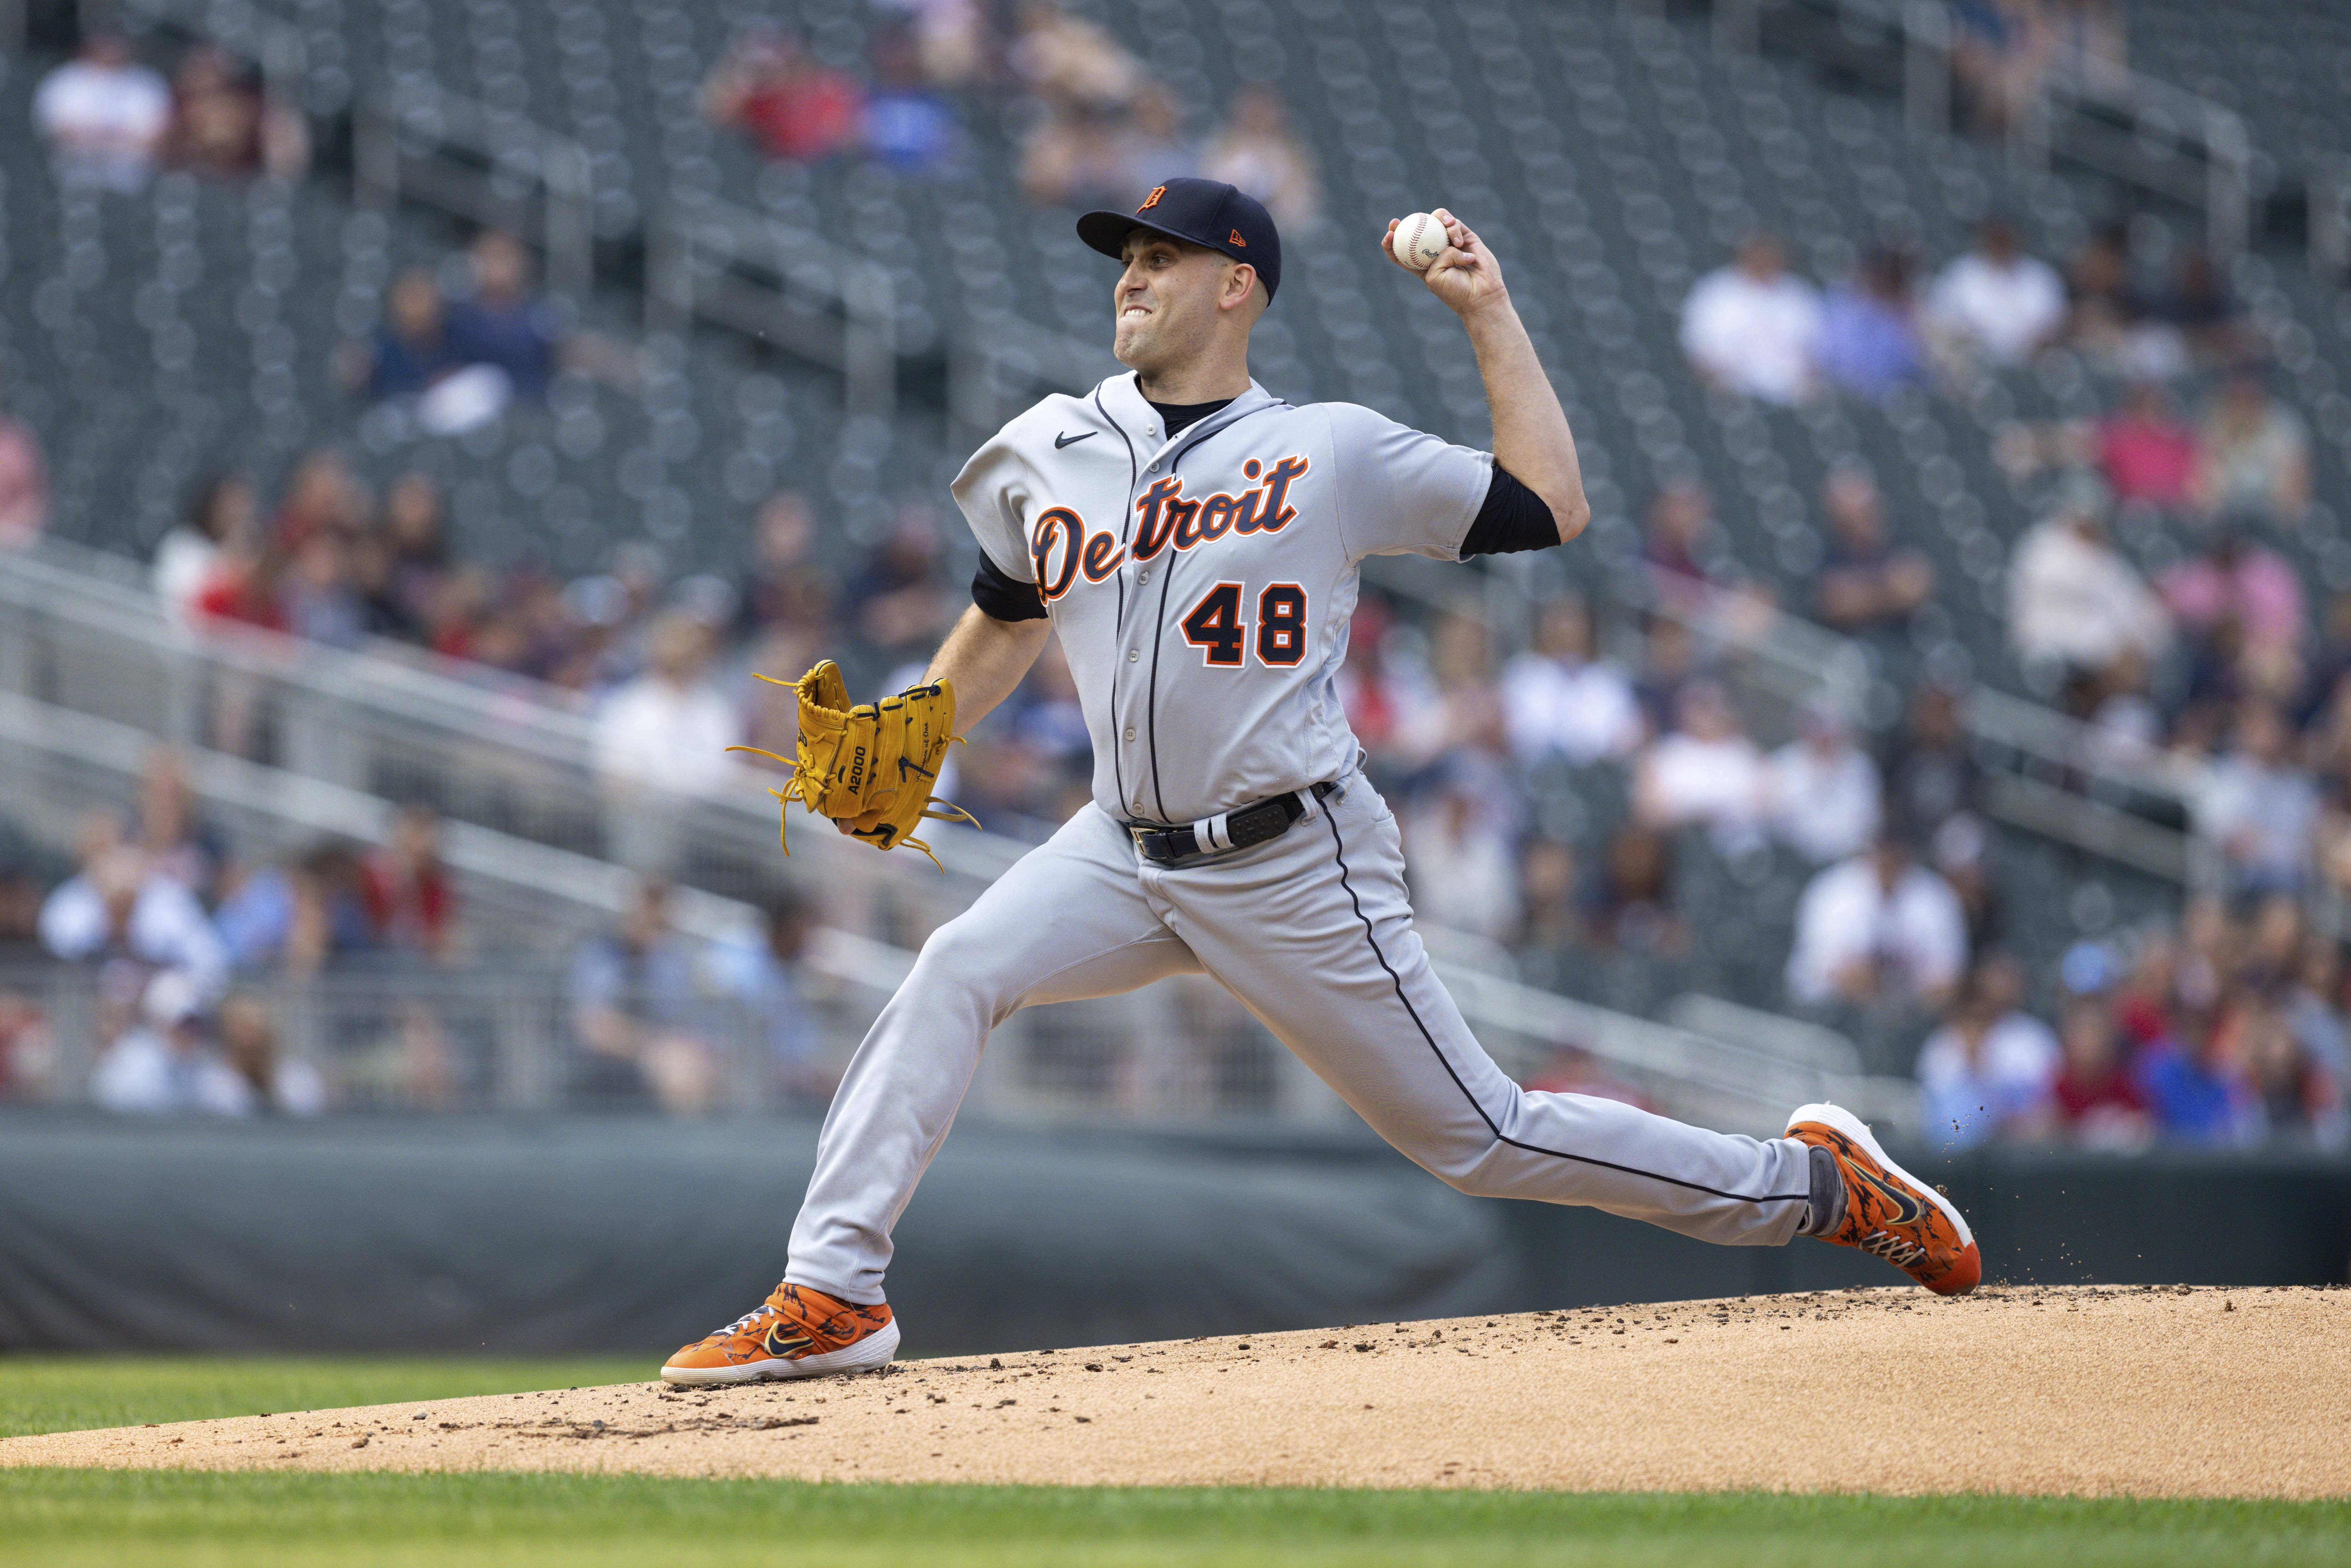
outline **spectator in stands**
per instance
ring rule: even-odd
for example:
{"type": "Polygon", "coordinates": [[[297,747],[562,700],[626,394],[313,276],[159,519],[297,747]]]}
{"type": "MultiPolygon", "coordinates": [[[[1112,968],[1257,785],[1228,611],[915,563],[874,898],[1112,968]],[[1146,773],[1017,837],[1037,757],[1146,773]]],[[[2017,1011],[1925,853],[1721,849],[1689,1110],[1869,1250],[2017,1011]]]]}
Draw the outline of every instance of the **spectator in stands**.
{"type": "Polygon", "coordinates": [[[1831,287],[1823,301],[1817,359],[1822,377],[1839,391],[1875,402],[1921,377],[1925,354],[1910,284],[1910,258],[1891,246],[1877,246],[1866,255],[1854,276],[1831,287]]]}
{"type": "Polygon", "coordinates": [[[2128,1068],[2122,1038],[2107,998],[2093,993],[2072,996],[2061,1014],[2060,1040],[2064,1061],[2050,1095],[2056,1126],[2070,1142],[2089,1148],[2128,1150],[2143,1146],[2154,1134],[2146,1095],[2128,1068]]]}
{"type": "Polygon", "coordinates": [[[925,79],[918,43],[913,30],[904,23],[885,23],[877,29],[872,47],[873,87],[861,116],[862,146],[877,162],[902,173],[919,176],[935,172],[953,156],[960,132],[953,108],[925,79]]]}
{"type": "Polygon", "coordinates": [[[269,526],[269,542],[290,556],[316,534],[326,533],[348,538],[361,530],[368,510],[364,493],[344,454],[333,446],[320,446],[305,453],[294,466],[278,509],[269,526]]]}
{"type": "Polygon", "coordinates": [[[2309,774],[2294,764],[2289,752],[2292,737],[2281,714],[2267,702],[2252,701],[2240,710],[2231,748],[2211,766],[2192,806],[2195,831],[2218,848],[2228,868],[2232,891],[2248,895],[2300,892],[2309,881],[2320,803],[2309,774]]]}
{"type": "Polygon", "coordinates": [[[2263,1130],[2269,1142],[2302,1146],[2340,1147],[2345,1133],[2341,1087],[2318,1061],[2305,1052],[2290,1025],[2275,1006],[2265,1003],[2246,1009],[2241,1050],[2252,1092],[2259,1102],[2263,1130]]]}
{"type": "Polygon", "coordinates": [[[2300,525],[2311,502],[2310,430],[2298,413],[2273,398],[2259,373],[2246,369],[2231,376],[2210,404],[2201,423],[2193,491],[2197,507],[2209,517],[2257,518],[2286,528],[2300,525]]]}
{"type": "Polygon", "coordinates": [[[151,574],[151,585],[170,618],[183,625],[191,622],[199,599],[217,572],[224,549],[232,539],[251,539],[258,504],[252,485],[242,476],[232,472],[211,475],[193,486],[179,518],[157,544],[151,574]]]}
{"type": "Polygon", "coordinates": [[[1668,477],[1652,498],[1645,516],[1641,560],[1652,588],[1673,606],[1688,612],[1709,606],[1731,584],[1732,564],[1714,512],[1711,496],[1693,476],[1668,477]]]}
{"type": "Polygon", "coordinates": [[[941,570],[943,549],[935,509],[926,502],[910,499],[901,502],[888,535],[842,590],[841,618],[872,646],[893,660],[924,658],[955,612],[941,570]]]}
{"type": "Polygon", "coordinates": [[[470,249],[471,294],[448,312],[446,330],[450,358],[459,365],[491,365],[505,373],[516,397],[535,401],[544,396],[563,348],[551,314],[533,289],[530,257],[515,235],[491,229],[478,236],[470,249]]]}
{"type": "Polygon", "coordinates": [[[456,367],[448,339],[445,301],[432,270],[422,267],[404,269],[394,279],[387,294],[383,316],[368,342],[346,344],[338,361],[338,371],[344,382],[371,400],[420,396],[456,367]]]}
{"type": "Polygon", "coordinates": [[[2069,265],[2066,281],[2068,302],[2066,340],[2111,370],[2141,360],[2128,346],[2148,309],[2148,303],[2134,283],[2126,232],[2120,225],[2106,225],[2094,232],[2069,265]]]}
{"type": "Polygon", "coordinates": [[[2099,468],[2118,502],[2142,501],[2166,509],[2185,509],[2192,500],[2200,460],[2195,434],[2178,417],[2169,394],[2159,382],[2140,380],[2130,388],[2120,409],[2099,422],[2094,437],[2099,468]]]}
{"type": "Polygon", "coordinates": [[[1680,343],[1695,372],[1705,382],[1775,403],[1795,403],[1810,396],[1815,386],[1823,322],[1820,298],[1811,285],[1786,271],[1783,254],[1775,237],[1759,234],[1743,244],[1735,261],[1700,278],[1684,305],[1680,343]]]}
{"type": "Polygon", "coordinates": [[[216,45],[202,44],[183,56],[173,78],[174,109],[170,138],[171,162],[197,174],[219,177],[239,177],[264,172],[282,180],[299,179],[308,162],[307,128],[301,115],[267,101],[258,72],[216,45]]]}
{"type": "Polygon", "coordinates": [[[2239,308],[2210,252],[2192,246],[2181,254],[2168,286],[2154,303],[2151,313],[2179,337],[2188,358],[2203,366],[2237,364],[2245,360],[2257,345],[2248,342],[2239,308]]]}
{"type": "Polygon", "coordinates": [[[2341,956],[2333,939],[2318,935],[2306,940],[2293,979],[2281,989],[2279,1006],[2283,1016],[2304,1054],[2332,1082],[2339,1099],[2351,1084],[2351,1036],[2340,1006],[2343,990],[2341,956]]]}
{"type": "Polygon", "coordinates": [[[755,938],[714,942],[706,958],[716,989],[737,1005],[747,1027],[764,1040],[768,1086],[782,1105],[820,1111],[831,1099],[839,1074],[823,1059],[823,1041],[810,1004],[806,950],[817,923],[815,909],[798,894],[782,890],[763,900],[762,921],[755,938]]]}
{"type": "Polygon", "coordinates": [[[1435,788],[1417,793],[1404,813],[1403,835],[1414,869],[1412,894],[1431,922],[1507,945],[1516,940],[1523,920],[1519,855],[1510,812],[1496,810],[1496,798],[1508,790],[1508,780],[1495,776],[1490,759],[1466,748],[1452,755],[1439,769],[1435,788]]]}
{"type": "Polygon", "coordinates": [[[2217,527],[2204,550],[2164,574],[2159,586],[2165,606],[2181,628],[2208,649],[2227,648],[2254,673],[2256,680],[2283,665],[2296,665],[2307,634],[2306,608],[2299,575],[2279,554],[2247,538],[2240,523],[2229,518],[2217,527]]]}
{"type": "Polygon", "coordinates": [[[2062,1057],[2058,1040],[2046,1024],[2022,1009],[2013,962],[1994,955],[1978,961],[1968,976],[1949,1020],[1927,1038],[1917,1062],[1922,1134],[1931,1146],[1962,1150],[1996,1138],[2032,1133],[2046,1124],[2062,1057]]]}
{"type": "Polygon", "coordinates": [[[38,438],[28,424],[9,416],[4,406],[0,408],[0,549],[21,549],[40,537],[47,526],[50,506],[49,484],[38,438]]]}
{"type": "Polygon", "coordinates": [[[1765,808],[1763,757],[1741,728],[1727,693],[1713,681],[1692,681],[1681,692],[1675,728],[1657,738],[1637,760],[1633,790],[1634,811],[1643,824],[1665,830],[1694,824],[1710,829],[1717,848],[1728,855],[1747,852],[1761,843],[1760,823],[1765,808]]]}
{"type": "Polygon", "coordinates": [[[1284,99],[1270,85],[1250,82],[1237,89],[1228,107],[1221,130],[1208,141],[1201,156],[1201,172],[1207,178],[1229,183],[1261,201],[1284,232],[1301,233],[1319,221],[1322,195],[1315,161],[1304,141],[1290,126],[1284,99]]]}
{"type": "Polygon", "coordinates": [[[1960,978],[1968,958],[1964,914],[1948,882],[1917,862],[1907,831],[1895,827],[1883,831],[1873,851],[1822,870],[1806,887],[1797,905],[1794,941],[1784,976],[1792,999],[1807,1008],[1885,1001],[1942,1005],[1960,978]]]}
{"type": "Polygon", "coordinates": [[[799,163],[815,163],[849,152],[857,144],[863,110],[863,92],[853,78],[818,63],[795,36],[762,23],[744,31],[711,70],[703,86],[703,112],[713,122],[740,130],[754,138],[769,156],[799,163]]]}
{"type": "Polygon", "coordinates": [[[294,855],[252,871],[223,901],[217,915],[220,936],[239,972],[310,975],[341,959],[373,948],[377,943],[360,892],[359,858],[346,843],[321,839],[294,855]]]}
{"type": "Polygon", "coordinates": [[[1959,90],[1959,110],[1965,122],[1980,135],[2004,136],[2029,109],[2040,89],[2048,61],[2049,41],[2040,6],[2030,0],[1959,0],[1952,9],[1952,63],[1959,90]]]}
{"type": "Polygon", "coordinates": [[[51,956],[72,962],[176,971],[193,984],[199,998],[216,994],[226,973],[228,956],[221,936],[187,885],[151,865],[143,853],[120,842],[119,827],[110,819],[95,819],[87,830],[82,870],[51,892],[39,912],[39,936],[51,956]]]}
{"type": "Polygon", "coordinates": [[[442,827],[438,812],[423,801],[403,804],[394,817],[390,842],[366,853],[360,864],[359,893],[376,942],[392,949],[441,957],[449,954],[456,926],[458,902],[454,879],[441,855],[442,827]]]}
{"type": "Polygon", "coordinates": [[[1775,836],[1815,864],[1842,861],[1861,852],[1876,839],[1881,821],[1882,785],[1878,769],[1869,755],[1853,742],[1850,718],[1835,702],[1817,697],[1804,706],[1802,737],[1772,752],[1763,776],[1767,819],[1775,836]]]}
{"type": "Polygon", "coordinates": [[[141,777],[136,844],[153,871],[183,883],[204,905],[214,903],[221,874],[228,861],[228,841],[219,828],[203,817],[197,798],[188,783],[177,753],[160,746],[149,753],[141,777]]]}
{"type": "Polygon", "coordinates": [[[2210,1146],[2242,1147],[2258,1141],[2262,1128],[2262,1101],[2241,1066],[2241,1049],[2251,1019],[2247,1007],[2217,1004],[2186,1014],[2180,1037],[2164,1039],[2144,1049],[2137,1062],[2137,1075],[2160,1135],[2168,1142],[2210,1146]]]}
{"type": "MultiPolygon", "coordinates": [[[[785,633],[797,639],[821,638],[831,632],[840,586],[831,567],[830,551],[822,548],[816,511],[805,495],[787,488],[769,497],[758,508],[752,524],[753,560],[737,595],[744,629],[785,633]]],[[[813,659],[780,661],[775,667],[805,668],[813,659]]]]}
{"type": "Polygon", "coordinates": [[[719,1084],[720,1058],[711,1045],[696,984],[694,947],[671,924],[669,890],[662,882],[642,882],[629,913],[613,933],[590,940],[575,955],[568,988],[576,1054],[571,1086],[573,1103],[587,1110],[628,1110],[656,1106],[674,1113],[700,1113],[714,1105],[719,1084]]]}
{"type": "Polygon", "coordinates": [[[33,126],[47,146],[60,183],[91,185],[125,194],[143,190],[156,169],[172,127],[172,90],[160,74],[133,59],[128,43],[120,36],[95,29],[85,36],[78,57],[46,75],[33,99],[33,126]]]}
{"type": "Polygon", "coordinates": [[[730,776],[734,767],[725,749],[739,740],[739,721],[733,706],[709,677],[710,643],[707,631],[689,615],[673,610],[658,620],[648,634],[649,668],[609,695],[595,720],[594,745],[599,773],[632,791],[646,788],[673,797],[707,794],[730,776]]]}
{"type": "Polygon", "coordinates": [[[1971,751],[1960,717],[1960,693],[1948,683],[1928,680],[1914,688],[1905,726],[1888,742],[1880,768],[1887,785],[1887,799],[1894,815],[1931,834],[1952,817],[1972,811],[1980,785],[1980,768],[1971,751]]]}
{"type": "Polygon", "coordinates": [[[340,531],[319,528],[293,548],[278,592],[287,631],[298,637],[342,650],[359,647],[366,630],[365,612],[354,581],[350,538],[340,531]]]}
{"type": "Polygon", "coordinates": [[[101,1109],[119,1114],[242,1114],[248,1109],[249,1089],[232,1066],[209,1046],[203,1030],[204,997],[198,987],[181,972],[166,970],[149,979],[141,997],[137,1020],[103,1051],[92,1073],[91,1097],[101,1109]]]}
{"type": "Polygon", "coordinates": [[[1612,834],[1578,897],[1582,928],[1591,942],[1635,953],[1671,954],[1686,947],[1689,930],[1674,907],[1673,846],[1664,832],[1630,821],[1612,834]]]}
{"type": "Polygon", "coordinates": [[[276,1024],[266,1006],[257,997],[235,993],[223,1003],[217,1019],[224,1057],[240,1086],[235,1114],[317,1115],[326,1108],[327,1094],[324,1082],[310,1062],[285,1053],[279,1047],[276,1024]]]}
{"type": "Polygon", "coordinates": [[[1127,147],[1128,123],[1124,110],[1092,106],[1051,107],[1040,117],[1021,145],[1018,174],[1021,191],[1031,202],[1076,207],[1132,205],[1141,197],[1127,147]]]}
{"type": "Polygon", "coordinates": [[[1539,612],[1533,647],[1508,662],[1501,677],[1501,701],[1511,755],[1523,766],[1555,755],[1577,768],[1626,757],[1642,742],[1646,726],[1628,677],[1613,661],[1594,657],[1589,608],[1582,597],[1569,596],[1549,601],[1539,612]]]}
{"type": "Polygon", "coordinates": [[[1931,864],[1950,886],[1961,907],[1970,952],[1987,951],[1998,945],[2005,934],[2006,904],[1991,856],[1991,836],[1981,817],[1963,812],[1945,820],[1927,840],[1931,864]]]}
{"type": "Polygon", "coordinates": [[[1007,56],[1015,75],[1047,105],[1122,110],[1133,100],[1147,78],[1144,66],[1098,23],[1068,13],[1057,0],[1027,0],[1019,8],[1015,37],[1007,56]]]}
{"type": "Polygon", "coordinates": [[[2064,282],[2052,266],[2023,252],[2009,222],[1995,215],[1980,225],[1974,247],[1948,264],[1928,290],[1923,313],[1927,332],[1939,352],[1962,362],[1981,360],[2001,367],[2025,363],[2065,325],[2067,311],[2064,282]]]}
{"type": "Polygon", "coordinates": [[[2157,657],[2170,641],[2170,621],[2164,606],[2128,561],[2106,541],[2102,526],[2107,499],[2104,486],[2094,476],[2075,475],[2062,486],[2052,511],[2020,539],[2011,563],[2009,634],[2020,658],[2061,678],[2069,672],[2099,672],[2127,653],[2157,657]]]}
{"type": "Polygon", "coordinates": [[[1171,177],[1198,174],[1202,162],[1198,144],[1186,133],[1181,110],[1174,96],[1161,85],[1149,82],[1137,94],[1117,148],[1124,167],[1125,190],[1146,193],[1152,185],[1171,177]]]}
{"type": "Polygon", "coordinates": [[[1883,495],[1868,471],[1846,463],[1833,468],[1823,485],[1823,510],[1828,525],[1827,548],[1814,587],[1814,602],[1822,621],[1851,636],[1905,632],[1912,616],[1933,596],[1937,579],[1932,566],[1919,549],[1895,545],[1885,522],[1883,495]]]}

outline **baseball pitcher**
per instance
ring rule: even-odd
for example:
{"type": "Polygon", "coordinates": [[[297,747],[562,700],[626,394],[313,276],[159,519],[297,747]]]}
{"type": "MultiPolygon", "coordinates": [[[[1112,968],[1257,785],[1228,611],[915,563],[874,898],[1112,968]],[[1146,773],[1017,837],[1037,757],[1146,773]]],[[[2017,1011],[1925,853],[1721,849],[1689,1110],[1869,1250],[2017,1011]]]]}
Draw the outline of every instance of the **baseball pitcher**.
{"type": "MultiPolygon", "coordinates": [[[[915,689],[850,712],[828,664],[802,681],[802,744],[788,794],[887,850],[920,821],[945,745],[1006,698],[1056,631],[1080,692],[1095,756],[1092,801],[935,936],[855,1054],[831,1105],[779,1287],[746,1316],[671,1356],[661,1375],[681,1385],[787,1378],[883,1365],[900,1343],[884,1289],[894,1224],[946,1137],[991,1030],[1024,1006],[1121,993],[1175,974],[1206,974],[1225,987],[1385,1139],[1463,1192],[1594,1207],[1724,1245],[1781,1245],[1802,1234],[1870,1250],[1943,1294],[1971,1291],[1981,1273],[1977,1247],[1955,1207],[1893,1164],[1855,1115],[1831,1104],[1802,1106],[1773,1141],[1698,1129],[1610,1100],[1521,1091],[1484,1052],[1434,972],[1414,929],[1395,820],[1368,781],[1336,689],[1364,557],[1405,551],[1443,559],[1565,545],[1589,520],[1573,437],[1489,249],[1442,209],[1443,246],[1419,276],[1469,334],[1492,414],[1493,452],[1464,449],[1347,403],[1290,404],[1249,379],[1247,345],[1281,283],[1280,240],[1264,206],[1229,184],[1171,178],[1131,213],[1088,213],[1079,236],[1121,265],[1112,294],[1119,373],[1082,396],[1052,395],[1013,420],[971,456],[952,488],[982,550],[973,601],[915,689]]],[[[1435,237],[1398,249],[1394,224],[1382,246],[1409,271],[1435,237]]]]}

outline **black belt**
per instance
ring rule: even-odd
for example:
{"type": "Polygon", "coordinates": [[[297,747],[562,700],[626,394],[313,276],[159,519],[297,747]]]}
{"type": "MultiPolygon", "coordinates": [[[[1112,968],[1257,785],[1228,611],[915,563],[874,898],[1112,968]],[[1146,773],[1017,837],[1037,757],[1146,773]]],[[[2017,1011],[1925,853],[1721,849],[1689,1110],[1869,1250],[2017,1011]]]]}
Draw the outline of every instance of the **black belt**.
{"type": "Polygon", "coordinates": [[[1340,780],[1325,780],[1301,790],[1290,792],[1189,824],[1158,827],[1131,822],[1126,825],[1139,853],[1157,864],[1176,864],[1244,849],[1279,837],[1307,814],[1306,795],[1320,802],[1341,791],[1340,780]]]}

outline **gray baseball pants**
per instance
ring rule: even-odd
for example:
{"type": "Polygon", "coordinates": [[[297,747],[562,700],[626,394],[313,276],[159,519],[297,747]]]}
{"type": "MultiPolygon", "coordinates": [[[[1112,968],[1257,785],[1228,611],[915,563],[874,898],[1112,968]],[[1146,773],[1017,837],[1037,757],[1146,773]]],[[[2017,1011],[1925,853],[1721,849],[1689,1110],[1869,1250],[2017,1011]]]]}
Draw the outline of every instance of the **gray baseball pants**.
{"type": "Polygon", "coordinates": [[[1466,1193],[1594,1207],[1720,1244],[1780,1245],[1794,1236],[1809,1200],[1809,1159],[1803,1145],[1706,1131],[1606,1099],[1520,1090],[1485,1053],[1433,971],[1412,924],[1396,822],[1361,775],[1274,841],[1221,857],[1173,868],[1142,860],[1123,828],[1091,803],[933,936],[854,1056],[825,1119],[815,1172],[791,1238],[787,1280],[852,1302],[881,1302],[893,1228],[948,1132],[990,1030],[1023,1006],[1123,993],[1170,975],[1206,973],[1227,988],[1386,1140],[1434,1175],[1466,1193]]]}

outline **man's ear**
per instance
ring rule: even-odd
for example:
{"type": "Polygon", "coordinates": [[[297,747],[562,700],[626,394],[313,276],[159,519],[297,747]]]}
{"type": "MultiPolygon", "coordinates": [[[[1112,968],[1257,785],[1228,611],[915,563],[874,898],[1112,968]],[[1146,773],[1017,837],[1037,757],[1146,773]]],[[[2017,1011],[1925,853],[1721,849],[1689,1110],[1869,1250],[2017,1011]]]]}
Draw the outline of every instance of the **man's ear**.
{"type": "Polygon", "coordinates": [[[1236,308],[1246,305],[1258,288],[1258,278],[1254,267],[1248,263],[1237,263],[1228,276],[1223,293],[1218,302],[1220,308],[1236,308]]]}

